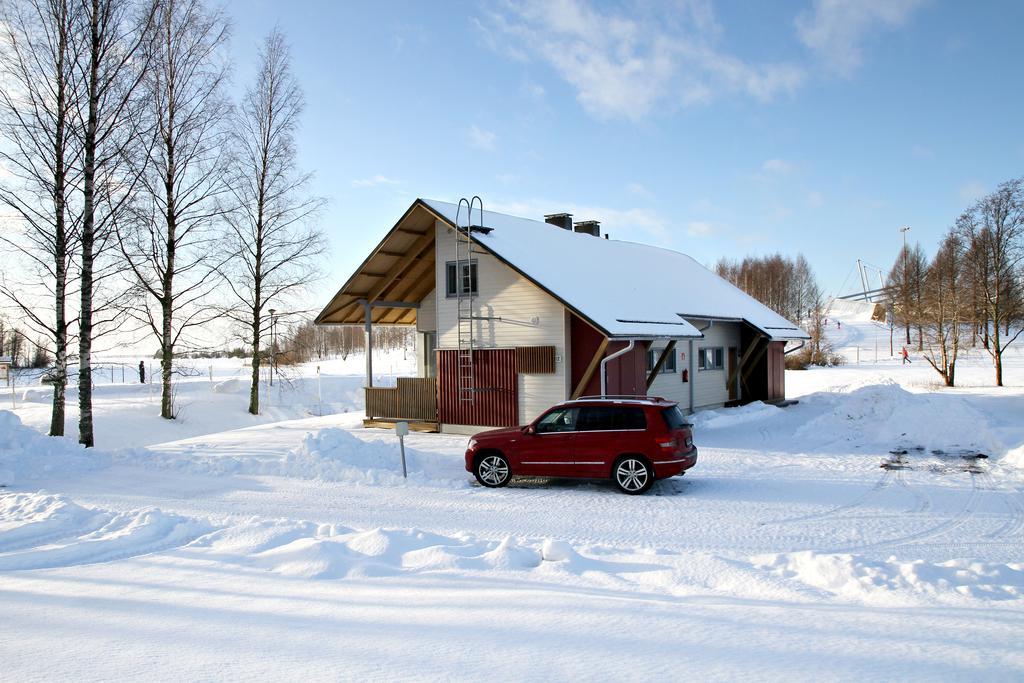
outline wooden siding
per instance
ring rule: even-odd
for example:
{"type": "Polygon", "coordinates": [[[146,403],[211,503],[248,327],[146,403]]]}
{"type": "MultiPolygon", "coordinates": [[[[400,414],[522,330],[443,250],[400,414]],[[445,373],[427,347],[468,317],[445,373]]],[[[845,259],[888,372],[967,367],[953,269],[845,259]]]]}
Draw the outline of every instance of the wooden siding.
{"type": "Polygon", "coordinates": [[[397,388],[393,387],[365,387],[365,412],[367,418],[374,418],[378,417],[389,418],[394,418],[398,417],[398,395],[397,388]]]}
{"type": "Polygon", "coordinates": [[[438,420],[444,424],[490,426],[497,427],[514,426],[518,425],[518,387],[514,351],[510,349],[495,350],[479,350],[474,352],[474,364],[476,384],[474,401],[461,401],[459,395],[457,373],[457,350],[438,350],[438,420]]]}
{"type": "Polygon", "coordinates": [[[416,316],[416,326],[418,332],[432,332],[437,330],[436,287],[420,301],[416,316]]]}
{"type": "Polygon", "coordinates": [[[437,420],[437,384],[434,378],[397,378],[397,387],[365,387],[366,418],[370,419],[377,418],[399,419],[432,422],[437,420]]]}
{"type": "Polygon", "coordinates": [[[521,373],[530,373],[547,374],[555,372],[555,346],[538,346],[534,347],[515,347],[517,371],[521,373]]]}
{"type": "MultiPolygon", "coordinates": [[[[519,374],[517,383],[518,417],[524,422],[531,420],[553,404],[567,399],[566,344],[565,308],[561,303],[488,253],[476,253],[478,288],[476,315],[488,318],[477,322],[474,333],[477,348],[484,349],[538,346],[552,346],[559,361],[555,363],[555,372],[546,374],[519,374]]],[[[454,260],[455,251],[454,232],[439,221],[436,225],[435,289],[438,349],[457,349],[457,299],[445,297],[445,263],[454,260]]]]}

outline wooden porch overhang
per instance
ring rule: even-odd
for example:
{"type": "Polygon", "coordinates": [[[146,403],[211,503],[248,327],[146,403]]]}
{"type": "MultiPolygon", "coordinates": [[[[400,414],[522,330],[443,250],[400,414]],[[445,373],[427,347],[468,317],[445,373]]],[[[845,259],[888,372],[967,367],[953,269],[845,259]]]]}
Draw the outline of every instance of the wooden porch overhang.
{"type": "Polygon", "coordinates": [[[416,323],[417,305],[435,287],[435,215],[420,204],[414,204],[386,235],[315,319],[315,324],[367,324],[367,303],[370,307],[369,323],[381,325],[411,325],[416,323]]]}

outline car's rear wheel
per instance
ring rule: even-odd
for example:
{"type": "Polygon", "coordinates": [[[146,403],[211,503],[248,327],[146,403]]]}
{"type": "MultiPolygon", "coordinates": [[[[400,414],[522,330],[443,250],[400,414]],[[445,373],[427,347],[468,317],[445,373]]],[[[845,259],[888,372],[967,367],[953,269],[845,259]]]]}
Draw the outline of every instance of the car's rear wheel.
{"type": "Polygon", "coordinates": [[[612,470],[612,478],[617,487],[624,493],[635,495],[644,493],[653,485],[655,477],[653,469],[646,459],[637,455],[625,455],[616,460],[612,470]]]}
{"type": "Polygon", "coordinates": [[[494,488],[506,486],[511,478],[511,471],[508,460],[503,454],[496,452],[490,452],[482,455],[478,458],[474,470],[475,477],[482,486],[494,488]]]}

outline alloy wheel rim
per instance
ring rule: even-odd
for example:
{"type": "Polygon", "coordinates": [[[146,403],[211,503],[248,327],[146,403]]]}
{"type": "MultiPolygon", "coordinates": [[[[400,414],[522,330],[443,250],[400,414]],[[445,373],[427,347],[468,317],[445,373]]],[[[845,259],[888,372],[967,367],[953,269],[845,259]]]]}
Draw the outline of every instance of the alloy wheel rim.
{"type": "Polygon", "coordinates": [[[629,491],[636,491],[642,489],[646,483],[648,478],[648,473],[646,468],[640,461],[633,459],[627,459],[622,462],[617,469],[616,474],[617,480],[620,486],[629,491]]]}
{"type": "Polygon", "coordinates": [[[490,484],[500,484],[508,477],[508,468],[505,462],[500,458],[496,456],[490,456],[481,461],[479,469],[480,477],[486,482],[490,484]]]}

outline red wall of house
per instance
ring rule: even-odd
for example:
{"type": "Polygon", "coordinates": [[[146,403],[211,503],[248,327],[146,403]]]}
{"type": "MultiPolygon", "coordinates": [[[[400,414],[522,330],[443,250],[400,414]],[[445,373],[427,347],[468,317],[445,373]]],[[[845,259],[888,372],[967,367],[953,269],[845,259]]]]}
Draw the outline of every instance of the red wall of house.
{"type": "Polygon", "coordinates": [[[767,354],[767,386],[768,400],[781,400],[785,399],[785,363],[784,352],[785,342],[770,342],[767,354]]]}
{"type": "MultiPolygon", "coordinates": [[[[650,343],[638,342],[632,352],[609,362],[607,366],[607,392],[611,394],[646,395],[646,351],[650,343]]],[[[571,347],[571,388],[575,388],[584,374],[603,339],[602,335],[576,315],[572,315],[570,323],[571,347]]],[[[600,395],[600,373],[598,368],[581,395],[600,395]]],[[[608,355],[627,346],[627,342],[613,342],[608,345],[604,355],[608,355]]]]}
{"type": "Polygon", "coordinates": [[[503,427],[518,425],[518,387],[515,357],[515,350],[474,350],[474,377],[476,389],[473,402],[460,400],[458,386],[457,350],[439,350],[437,378],[438,384],[438,421],[444,424],[503,427]]]}

